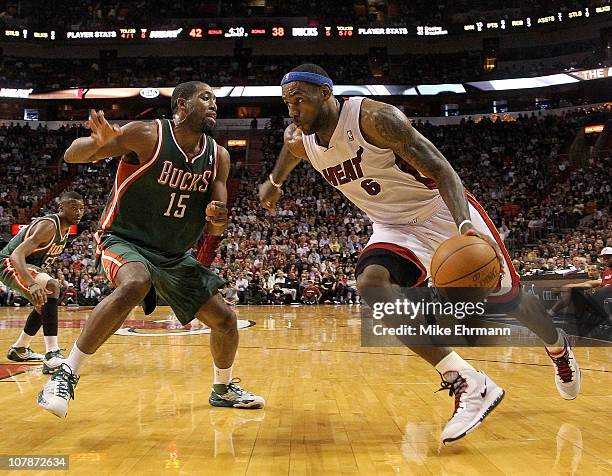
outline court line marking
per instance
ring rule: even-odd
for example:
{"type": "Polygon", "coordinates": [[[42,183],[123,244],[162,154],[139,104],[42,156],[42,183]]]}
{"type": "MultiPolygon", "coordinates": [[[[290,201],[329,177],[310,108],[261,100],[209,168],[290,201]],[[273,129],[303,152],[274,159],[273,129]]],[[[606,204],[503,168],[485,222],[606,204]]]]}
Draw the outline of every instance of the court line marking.
{"type": "MultiPolygon", "coordinates": [[[[238,348],[247,349],[278,350],[289,350],[296,351],[345,353],[354,354],[387,355],[393,356],[414,357],[420,358],[415,354],[390,353],[380,352],[372,352],[345,350],[317,349],[292,348],[284,347],[275,347],[247,346],[242,345],[238,348]]],[[[470,361],[494,363],[500,363],[542,367],[549,367],[549,364],[531,363],[525,362],[492,360],[488,359],[466,358],[465,361],[470,361]]],[[[155,346],[191,347],[211,347],[206,344],[181,344],[159,343],[150,343],[150,345],[155,346]]],[[[585,368],[581,366],[581,370],[605,373],[612,373],[612,370],[608,370],[585,368]]],[[[126,342],[115,342],[111,343],[107,342],[103,345],[124,345],[126,342]]]]}

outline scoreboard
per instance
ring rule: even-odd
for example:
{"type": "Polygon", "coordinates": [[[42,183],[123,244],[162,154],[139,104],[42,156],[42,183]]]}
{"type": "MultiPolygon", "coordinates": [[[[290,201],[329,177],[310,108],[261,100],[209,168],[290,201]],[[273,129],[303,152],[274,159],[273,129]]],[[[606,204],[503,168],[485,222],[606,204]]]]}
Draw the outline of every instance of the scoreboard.
{"type": "Polygon", "coordinates": [[[233,26],[224,28],[218,27],[211,28],[207,27],[193,27],[188,29],[187,37],[191,39],[201,39],[217,37],[234,38],[244,38],[248,37],[257,38],[273,37],[276,38],[285,36],[285,27],[281,26],[266,27],[266,26],[257,27],[245,26],[233,26]]]}
{"type": "Polygon", "coordinates": [[[65,31],[0,28],[0,39],[10,40],[57,41],[136,41],[159,40],[200,40],[220,38],[268,38],[272,39],[289,38],[347,38],[381,36],[439,36],[453,34],[469,34],[491,31],[524,31],[553,26],[609,16],[611,12],[610,4],[596,7],[586,7],[580,10],[551,12],[540,17],[508,18],[484,18],[468,24],[452,23],[447,25],[415,24],[408,26],[372,26],[336,25],[330,24],[299,26],[288,20],[292,24],[270,23],[277,20],[254,19],[239,23],[231,19],[217,19],[215,23],[195,20],[172,29],[154,29],[142,28],[136,25],[122,28],[105,30],[69,30],[65,31]]]}

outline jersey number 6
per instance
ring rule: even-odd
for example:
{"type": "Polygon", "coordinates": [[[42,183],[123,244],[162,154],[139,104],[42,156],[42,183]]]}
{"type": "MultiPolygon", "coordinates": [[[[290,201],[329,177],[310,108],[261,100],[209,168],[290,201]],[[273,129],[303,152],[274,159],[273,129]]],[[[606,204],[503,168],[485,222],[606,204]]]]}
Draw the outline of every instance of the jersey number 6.
{"type": "Polygon", "coordinates": [[[373,196],[379,194],[381,190],[381,188],[380,184],[372,179],[365,179],[360,184],[361,186],[369,195],[373,196]]]}

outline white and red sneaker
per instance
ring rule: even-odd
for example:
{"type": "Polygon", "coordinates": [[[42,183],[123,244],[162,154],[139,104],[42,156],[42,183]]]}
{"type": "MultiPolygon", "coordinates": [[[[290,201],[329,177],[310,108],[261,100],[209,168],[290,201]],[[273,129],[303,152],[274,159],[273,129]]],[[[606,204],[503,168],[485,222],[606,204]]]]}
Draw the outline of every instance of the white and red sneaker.
{"type": "Polygon", "coordinates": [[[565,344],[563,352],[559,354],[553,354],[546,348],[546,352],[553,362],[555,370],[555,383],[558,391],[562,397],[567,400],[572,400],[576,398],[580,392],[581,382],[581,372],[570,345],[567,337],[563,335],[565,344]]]}
{"type": "Polygon", "coordinates": [[[452,444],[478,427],[489,413],[501,402],[505,394],[504,390],[497,385],[485,373],[469,369],[457,371],[449,371],[442,375],[441,390],[449,390],[449,396],[455,395],[455,409],[453,414],[441,434],[441,440],[446,445],[452,444]]]}

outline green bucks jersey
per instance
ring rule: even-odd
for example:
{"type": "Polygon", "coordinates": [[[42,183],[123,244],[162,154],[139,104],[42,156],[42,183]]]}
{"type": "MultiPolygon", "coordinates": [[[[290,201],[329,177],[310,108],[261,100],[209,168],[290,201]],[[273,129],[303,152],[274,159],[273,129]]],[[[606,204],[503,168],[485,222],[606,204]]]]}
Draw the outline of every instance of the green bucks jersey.
{"type": "Polygon", "coordinates": [[[101,218],[97,235],[98,244],[103,242],[105,235],[115,235],[136,245],[168,257],[181,255],[188,251],[199,239],[206,223],[204,210],[210,201],[217,160],[217,145],[213,138],[202,134],[199,152],[191,158],[181,149],[175,139],[172,122],[168,120],[157,120],[158,138],[152,159],[142,164],[131,164],[123,160],[119,164],[114,185],[101,218]]]}
{"type": "Polygon", "coordinates": [[[60,220],[58,214],[54,214],[38,218],[29,225],[21,230],[9,242],[0,252],[0,258],[8,258],[15,249],[26,239],[32,235],[34,226],[42,221],[47,220],[52,222],[55,227],[55,234],[53,238],[50,242],[36,249],[33,253],[26,257],[26,264],[42,267],[46,267],[50,265],[56,257],[61,254],[66,244],[68,236],[68,232],[64,235],[61,234],[60,225],[60,220]]]}

